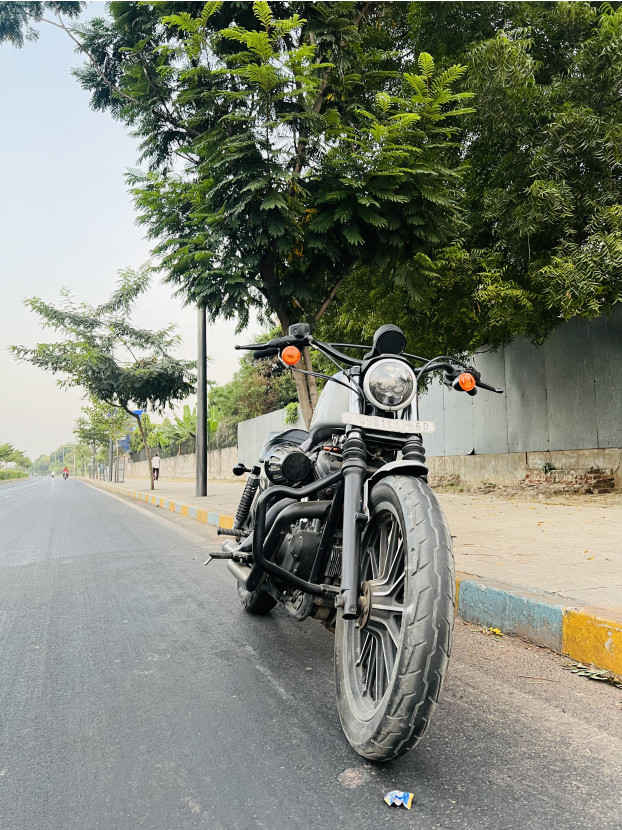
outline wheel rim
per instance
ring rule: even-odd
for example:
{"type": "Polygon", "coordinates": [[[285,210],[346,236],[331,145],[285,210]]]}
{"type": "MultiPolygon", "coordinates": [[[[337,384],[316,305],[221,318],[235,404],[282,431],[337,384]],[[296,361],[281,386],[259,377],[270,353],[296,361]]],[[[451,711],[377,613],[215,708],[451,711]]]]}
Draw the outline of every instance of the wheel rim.
{"type": "Polygon", "coordinates": [[[380,707],[393,682],[401,641],[404,604],[405,576],[405,560],[404,537],[401,520],[391,504],[383,504],[374,512],[364,538],[361,565],[361,577],[364,592],[363,613],[359,619],[348,623],[346,637],[347,659],[351,687],[359,713],[366,718],[371,717],[380,707]]]}

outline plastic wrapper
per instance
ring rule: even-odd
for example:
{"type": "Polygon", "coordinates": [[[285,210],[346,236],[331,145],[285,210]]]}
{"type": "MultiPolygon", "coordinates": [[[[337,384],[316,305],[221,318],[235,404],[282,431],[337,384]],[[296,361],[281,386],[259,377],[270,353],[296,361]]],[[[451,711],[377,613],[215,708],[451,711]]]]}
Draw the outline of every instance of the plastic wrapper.
{"type": "Polygon", "coordinates": [[[408,809],[410,809],[415,794],[396,790],[394,790],[387,793],[384,797],[384,801],[389,805],[393,805],[398,806],[402,805],[408,809]]]}

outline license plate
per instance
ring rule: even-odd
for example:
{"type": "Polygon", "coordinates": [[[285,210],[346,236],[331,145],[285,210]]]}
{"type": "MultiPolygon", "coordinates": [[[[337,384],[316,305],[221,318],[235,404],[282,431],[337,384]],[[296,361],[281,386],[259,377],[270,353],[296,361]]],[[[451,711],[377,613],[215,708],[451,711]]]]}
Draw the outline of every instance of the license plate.
{"type": "Polygon", "coordinates": [[[376,416],[372,416],[356,413],[342,413],[341,418],[342,423],[346,424],[350,424],[368,429],[407,434],[422,433],[430,433],[435,431],[435,426],[433,422],[425,421],[416,421],[392,419],[376,416]]]}

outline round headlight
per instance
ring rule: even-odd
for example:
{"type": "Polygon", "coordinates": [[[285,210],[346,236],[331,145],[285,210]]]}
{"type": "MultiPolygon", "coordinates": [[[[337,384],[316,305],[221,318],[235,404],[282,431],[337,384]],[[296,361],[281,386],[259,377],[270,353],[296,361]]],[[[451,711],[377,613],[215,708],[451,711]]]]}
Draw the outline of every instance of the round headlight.
{"type": "Polygon", "coordinates": [[[380,360],[373,364],[365,374],[363,383],[366,396],[373,405],[379,408],[392,411],[402,410],[414,399],[416,392],[416,377],[414,371],[409,365],[402,361],[387,358],[380,360]]]}

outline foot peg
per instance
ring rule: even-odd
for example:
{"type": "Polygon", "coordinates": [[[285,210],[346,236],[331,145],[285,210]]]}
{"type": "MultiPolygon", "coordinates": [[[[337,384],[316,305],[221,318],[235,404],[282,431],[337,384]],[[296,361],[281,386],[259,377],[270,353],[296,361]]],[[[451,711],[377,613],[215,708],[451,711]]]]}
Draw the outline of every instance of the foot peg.
{"type": "Polygon", "coordinates": [[[209,553],[208,557],[204,563],[205,566],[214,559],[227,560],[233,559],[238,553],[239,545],[234,539],[229,539],[224,542],[220,551],[213,551],[209,553]]]}

